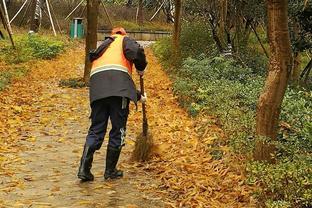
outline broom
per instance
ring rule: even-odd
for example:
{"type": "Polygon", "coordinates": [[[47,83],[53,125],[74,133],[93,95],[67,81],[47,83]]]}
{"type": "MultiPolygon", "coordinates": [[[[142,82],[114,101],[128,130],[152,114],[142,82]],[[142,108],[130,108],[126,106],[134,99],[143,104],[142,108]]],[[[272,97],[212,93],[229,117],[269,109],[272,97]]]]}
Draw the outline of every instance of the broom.
{"type": "MultiPolygon", "coordinates": [[[[148,123],[146,115],[146,104],[144,103],[142,103],[143,121],[143,132],[139,135],[137,136],[135,144],[135,148],[133,152],[133,159],[137,161],[144,161],[149,160],[152,154],[152,150],[154,145],[152,136],[148,131],[148,123]]],[[[144,95],[144,81],[142,76],[140,76],[140,86],[142,95],[144,95]]]]}

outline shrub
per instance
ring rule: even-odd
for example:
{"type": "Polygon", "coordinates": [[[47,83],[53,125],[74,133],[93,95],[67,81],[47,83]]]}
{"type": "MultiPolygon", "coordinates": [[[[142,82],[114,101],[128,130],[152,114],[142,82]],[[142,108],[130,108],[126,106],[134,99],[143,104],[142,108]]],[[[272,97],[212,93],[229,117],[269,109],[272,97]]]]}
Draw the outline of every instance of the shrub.
{"type": "Polygon", "coordinates": [[[36,36],[30,36],[27,41],[27,45],[32,49],[32,53],[33,57],[40,59],[50,59],[54,58],[63,50],[64,46],[63,42],[48,38],[44,37],[36,36]]]}
{"type": "Polygon", "coordinates": [[[30,36],[26,35],[22,36],[17,36],[15,39],[16,49],[14,49],[8,44],[1,45],[0,50],[0,57],[2,57],[5,62],[13,64],[23,63],[33,59],[48,59],[55,58],[64,48],[64,43],[53,38],[47,37],[43,37],[35,35],[30,36]]]}
{"type": "Polygon", "coordinates": [[[14,50],[9,43],[4,41],[0,43],[0,59],[9,64],[11,67],[6,67],[6,71],[0,71],[0,90],[4,89],[5,86],[9,84],[14,77],[18,77],[22,76],[27,73],[28,69],[27,65],[22,63],[37,59],[48,59],[55,58],[59,53],[63,51],[64,47],[64,43],[54,38],[48,37],[43,37],[35,35],[30,36],[26,35],[17,35],[15,38],[15,43],[16,47],[14,50]]]}
{"type": "Polygon", "coordinates": [[[172,41],[171,37],[165,37],[155,43],[152,47],[155,52],[155,53],[157,57],[163,64],[168,66],[171,62],[172,58],[172,52],[173,54],[172,47],[172,41]]]}
{"type": "Polygon", "coordinates": [[[140,25],[134,22],[123,20],[121,21],[114,21],[114,25],[116,26],[120,26],[124,28],[128,31],[134,30],[143,31],[145,30],[150,31],[171,31],[172,27],[170,24],[166,24],[157,22],[151,22],[145,21],[143,25],[140,25]]]}
{"type": "MultiPolygon", "coordinates": [[[[181,34],[180,39],[180,43],[181,59],[183,60],[189,57],[196,59],[196,60],[203,59],[208,56],[211,57],[216,56],[217,52],[214,42],[211,36],[209,25],[205,22],[185,22],[182,26],[181,34]]],[[[162,64],[176,66],[176,64],[171,61],[175,60],[178,62],[180,61],[176,59],[177,58],[172,56],[173,52],[172,37],[167,37],[158,41],[153,45],[153,49],[158,58],[161,60],[162,64]]]]}
{"type": "Polygon", "coordinates": [[[287,205],[286,207],[306,208],[312,206],[312,191],[311,187],[312,181],[312,169],[311,171],[312,158],[310,157],[300,156],[290,160],[287,158],[281,160],[276,164],[267,164],[259,162],[253,162],[248,165],[247,170],[249,174],[248,183],[257,183],[263,188],[259,190],[257,194],[260,201],[265,203],[267,208],[274,207],[284,207],[281,205],[287,205]]]}
{"type": "MultiPolygon", "coordinates": [[[[265,79],[263,69],[259,70],[248,67],[243,67],[237,63],[234,59],[219,56],[213,57],[195,59],[190,57],[184,60],[181,68],[174,71],[174,92],[178,97],[180,102],[189,112],[193,117],[201,112],[215,115],[221,123],[222,128],[228,137],[228,143],[235,152],[242,153],[249,155],[253,152],[255,141],[255,125],[256,107],[257,101],[265,79]]],[[[303,89],[289,88],[286,93],[281,112],[281,118],[278,140],[273,142],[277,148],[277,164],[269,164],[258,162],[249,162],[247,169],[249,176],[247,182],[258,185],[262,188],[257,192],[257,196],[263,207],[273,208],[284,207],[294,207],[303,208],[310,207],[312,203],[312,171],[311,167],[312,161],[311,155],[312,145],[312,115],[311,111],[312,107],[312,93],[303,89]]],[[[224,141],[216,141],[211,146],[211,154],[218,158],[222,157],[222,151],[218,150],[218,145],[224,145],[224,141]]],[[[165,44],[161,47],[157,48],[156,53],[160,51],[164,54],[165,44]]],[[[162,59],[170,62],[165,55],[162,59]]]]}
{"type": "Polygon", "coordinates": [[[216,55],[216,47],[211,35],[209,23],[201,21],[197,21],[195,22],[184,22],[182,25],[180,41],[181,53],[182,58],[192,57],[198,59],[198,57],[202,55],[200,54],[204,54],[207,56],[212,56],[216,55]]]}
{"type": "Polygon", "coordinates": [[[240,67],[234,59],[229,59],[219,56],[220,57],[208,58],[200,60],[189,58],[184,61],[181,69],[176,72],[176,78],[174,84],[174,91],[178,96],[181,103],[189,111],[191,115],[196,115],[200,112],[207,112],[216,116],[220,119],[223,128],[230,137],[229,141],[237,152],[252,152],[253,142],[250,138],[253,138],[254,133],[256,102],[263,84],[264,79],[253,73],[253,69],[240,67]]]}

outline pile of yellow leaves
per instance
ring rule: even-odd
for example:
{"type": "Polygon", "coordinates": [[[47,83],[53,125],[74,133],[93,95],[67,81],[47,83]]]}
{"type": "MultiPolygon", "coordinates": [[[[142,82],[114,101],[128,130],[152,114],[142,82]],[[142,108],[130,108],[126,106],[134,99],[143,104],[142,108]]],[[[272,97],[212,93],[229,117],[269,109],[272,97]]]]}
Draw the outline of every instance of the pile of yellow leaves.
{"type": "MultiPolygon", "coordinates": [[[[237,166],[229,159],[213,160],[206,146],[219,137],[208,133],[217,129],[208,129],[201,138],[197,135],[195,123],[179,105],[177,99],[173,94],[171,81],[156,60],[151,51],[147,50],[148,67],[145,77],[146,89],[148,97],[147,112],[150,130],[158,147],[158,155],[148,162],[144,163],[135,163],[128,161],[122,166],[140,174],[141,180],[138,184],[138,188],[162,198],[167,207],[214,207],[218,208],[225,207],[254,207],[254,202],[251,196],[252,188],[244,184],[244,171],[237,166]]],[[[30,143],[37,141],[32,135],[33,127],[23,125],[41,111],[47,113],[51,111],[49,117],[42,116],[39,120],[38,126],[43,129],[47,124],[52,123],[61,128],[66,120],[80,123],[82,117],[86,117],[84,122],[87,123],[88,109],[88,101],[85,97],[87,89],[75,93],[81,93],[79,100],[84,100],[85,110],[79,115],[70,114],[77,110],[74,105],[70,106],[70,99],[61,95],[50,98],[56,102],[64,102],[63,105],[68,107],[61,117],[53,117],[53,111],[58,112],[58,103],[47,103],[47,109],[36,109],[36,103],[49,101],[49,94],[42,95],[43,88],[57,86],[58,80],[77,76],[77,64],[82,63],[84,50],[80,48],[79,57],[76,50],[68,53],[66,58],[59,59],[56,63],[69,70],[55,70],[56,65],[46,65],[47,61],[39,61],[31,66],[31,73],[25,78],[13,83],[10,87],[0,93],[0,143],[0,174],[12,176],[20,170],[12,170],[9,164],[15,162],[24,163],[16,154],[11,154],[8,158],[6,153],[24,151],[26,147],[20,145],[20,139],[30,143]],[[45,70],[36,68],[46,66],[45,70]],[[80,57],[81,60],[74,59],[80,57]]],[[[135,138],[140,132],[142,128],[141,124],[142,116],[133,108],[129,117],[128,126],[129,136],[135,138]]],[[[66,142],[65,133],[59,132],[50,128],[49,133],[53,132],[59,135],[57,142],[61,143],[66,142]]],[[[12,186],[16,186],[20,182],[12,180],[12,186]]],[[[61,186],[54,191],[63,191],[61,186]]],[[[133,147],[130,139],[128,143],[133,147]]],[[[31,144],[26,146],[31,149],[31,144]]],[[[74,154],[80,154],[75,150],[74,154]]]]}
{"type": "MultiPolygon", "coordinates": [[[[150,190],[170,197],[166,199],[168,206],[175,207],[254,207],[254,201],[250,195],[252,190],[251,188],[244,184],[244,170],[233,164],[233,161],[227,159],[213,160],[211,155],[207,151],[207,145],[219,137],[211,136],[213,132],[217,131],[215,127],[207,130],[203,137],[197,136],[195,123],[179,105],[172,92],[172,83],[157,61],[150,51],[148,51],[148,59],[149,65],[145,76],[147,92],[149,98],[147,106],[149,125],[156,143],[159,145],[160,152],[159,157],[155,157],[153,161],[145,164],[144,169],[151,172],[154,177],[160,180],[158,188],[152,187],[150,190]]],[[[140,129],[140,116],[136,115],[129,120],[140,129]]]]}

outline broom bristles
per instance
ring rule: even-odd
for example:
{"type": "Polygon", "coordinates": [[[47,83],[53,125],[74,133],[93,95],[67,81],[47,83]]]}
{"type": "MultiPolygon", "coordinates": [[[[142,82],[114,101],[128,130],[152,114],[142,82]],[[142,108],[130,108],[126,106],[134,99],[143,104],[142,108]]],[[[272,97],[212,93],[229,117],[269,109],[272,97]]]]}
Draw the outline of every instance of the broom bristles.
{"type": "Polygon", "coordinates": [[[135,148],[133,152],[133,159],[137,161],[146,161],[150,159],[152,155],[152,152],[154,147],[153,138],[151,134],[149,132],[145,137],[142,132],[139,136],[137,136],[135,144],[135,148]]]}

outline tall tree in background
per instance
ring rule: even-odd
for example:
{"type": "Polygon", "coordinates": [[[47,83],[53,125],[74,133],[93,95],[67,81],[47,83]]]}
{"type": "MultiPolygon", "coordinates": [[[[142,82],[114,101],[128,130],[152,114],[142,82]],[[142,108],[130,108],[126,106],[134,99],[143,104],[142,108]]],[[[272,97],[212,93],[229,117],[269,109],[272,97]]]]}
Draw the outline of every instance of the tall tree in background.
{"type": "MultiPolygon", "coordinates": [[[[264,88],[260,96],[258,101],[256,123],[256,132],[258,136],[270,138],[274,140],[277,138],[278,125],[281,106],[290,75],[292,63],[290,40],[288,28],[288,0],[267,0],[268,28],[268,32],[270,48],[270,52],[269,69],[264,88]]],[[[275,147],[266,142],[259,140],[256,145],[254,156],[256,160],[262,160],[273,161],[270,154],[274,153],[275,147]]]]}
{"type": "Polygon", "coordinates": [[[228,43],[226,34],[227,14],[228,4],[228,0],[220,0],[219,3],[220,14],[219,15],[219,32],[218,30],[219,36],[218,34],[219,38],[220,42],[221,42],[222,48],[226,48],[226,47],[228,43]]]}
{"type": "Polygon", "coordinates": [[[133,0],[127,0],[127,2],[126,6],[131,7],[133,3],[133,0]]]}
{"type": "Polygon", "coordinates": [[[30,31],[32,31],[36,33],[39,31],[40,24],[41,20],[41,0],[31,0],[31,16],[30,27],[30,31]]]}
{"type": "Polygon", "coordinates": [[[144,20],[143,11],[143,0],[139,0],[138,11],[138,23],[139,25],[143,25],[144,20]]]}
{"type": "Polygon", "coordinates": [[[299,66],[302,64],[301,57],[304,52],[311,53],[312,43],[312,23],[311,19],[312,9],[312,2],[307,0],[303,1],[293,0],[289,0],[289,24],[290,34],[294,60],[292,72],[291,79],[292,84],[300,84],[300,73],[302,72],[302,68],[299,66]]]}
{"type": "Polygon", "coordinates": [[[97,34],[98,16],[100,0],[87,0],[87,29],[86,44],[85,51],[86,55],[85,60],[84,77],[84,81],[87,86],[89,83],[90,76],[91,64],[88,57],[90,50],[96,49],[97,45],[97,34]]]}
{"type": "Polygon", "coordinates": [[[173,39],[174,53],[174,57],[178,58],[179,56],[180,58],[180,50],[179,43],[181,28],[181,24],[182,6],[182,0],[175,0],[175,10],[174,27],[173,39]]]}

